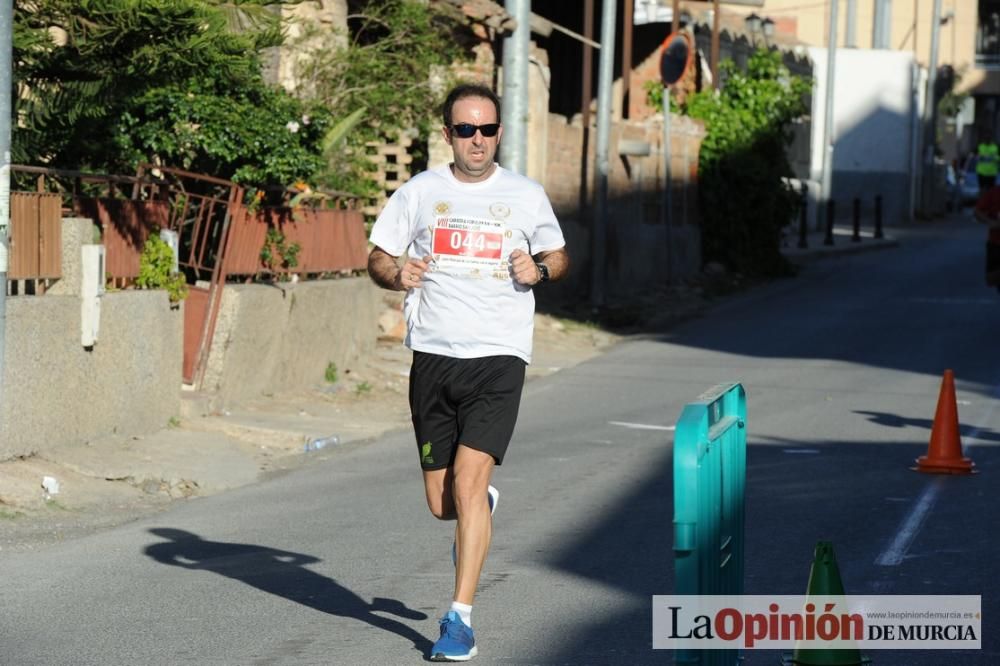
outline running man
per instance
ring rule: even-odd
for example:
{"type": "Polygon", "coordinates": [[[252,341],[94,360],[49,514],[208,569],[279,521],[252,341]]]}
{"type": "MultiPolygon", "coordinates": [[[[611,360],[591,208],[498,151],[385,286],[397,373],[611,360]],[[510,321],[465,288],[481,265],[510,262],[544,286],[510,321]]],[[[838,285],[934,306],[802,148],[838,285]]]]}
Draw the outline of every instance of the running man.
{"type": "Polygon", "coordinates": [[[502,133],[499,98],[487,87],[463,83],[450,91],[443,106],[443,135],[453,152],[453,163],[418,174],[392,195],[372,228],[368,271],[374,282],[383,288],[407,292],[403,307],[408,330],[405,344],[413,350],[409,395],[412,420],[429,510],[439,520],[457,520],[453,553],[456,571],[453,603],[440,622],[440,635],[429,656],[436,661],[466,661],[477,654],[471,619],[472,604],[492,536],[492,514],[499,494],[490,484],[494,466],[502,464],[516,422],[526,366],[531,360],[534,307],[533,286],[564,277],[569,266],[563,235],[542,186],[493,162],[502,133]]]}

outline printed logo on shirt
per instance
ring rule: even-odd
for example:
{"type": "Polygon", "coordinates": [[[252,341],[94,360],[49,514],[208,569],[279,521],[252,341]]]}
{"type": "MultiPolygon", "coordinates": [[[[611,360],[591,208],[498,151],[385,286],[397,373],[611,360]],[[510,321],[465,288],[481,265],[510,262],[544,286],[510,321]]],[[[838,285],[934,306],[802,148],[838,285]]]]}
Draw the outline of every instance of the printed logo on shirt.
{"type": "Polygon", "coordinates": [[[434,204],[434,209],[436,214],[441,215],[445,215],[449,213],[451,209],[451,203],[444,201],[439,201],[434,204]]]}
{"type": "Polygon", "coordinates": [[[511,211],[510,207],[505,204],[500,202],[496,202],[491,204],[489,208],[490,214],[494,217],[500,219],[505,219],[510,215],[511,211]]]}

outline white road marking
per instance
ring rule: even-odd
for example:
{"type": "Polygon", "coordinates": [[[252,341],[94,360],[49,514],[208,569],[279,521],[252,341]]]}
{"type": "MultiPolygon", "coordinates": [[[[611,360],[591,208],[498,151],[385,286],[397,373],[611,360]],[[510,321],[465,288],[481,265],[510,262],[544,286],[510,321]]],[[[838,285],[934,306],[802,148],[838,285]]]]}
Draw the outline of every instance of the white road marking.
{"type": "Polygon", "coordinates": [[[794,454],[818,454],[821,452],[817,449],[783,449],[783,453],[794,454]]]}
{"type": "Polygon", "coordinates": [[[623,427],[631,429],[642,430],[669,431],[674,431],[677,426],[667,426],[644,424],[625,422],[609,421],[608,424],[623,427]]]}
{"type": "MultiPolygon", "coordinates": [[[[880,566],[896,566],[902,563],[910,546],[916,537],[927,515],[932,508],[943,484],[943,477],[938,477],[933,479],[924,490],[914,507],[904,519],[891,544],[878,558],[875,563],[880,566]]],[[[995,399],[986,414],[978,421],[984,424],[989,423],[997,406],[995,399]]],[[[982,428],[978,427],[965,436],[966,440],[976,439],[982,428]]],[[[993,392],[995,398],[1000,397],[1000,386],[996,386],[993,392]]],[[[971,442],[965,441],[963,449],[965,453],[972,446],[971,442]]]]}
{"type": "Polygon", "coordinates": [[[920,529],[928,513],[933,506],[942,485],[942,477],[937,477],[927,486],[914,507],[903,521],[894,539],[888,548],[876,559],[876,564],[880,566],[896,566],[902,563],[909,548],[920,529]]]}

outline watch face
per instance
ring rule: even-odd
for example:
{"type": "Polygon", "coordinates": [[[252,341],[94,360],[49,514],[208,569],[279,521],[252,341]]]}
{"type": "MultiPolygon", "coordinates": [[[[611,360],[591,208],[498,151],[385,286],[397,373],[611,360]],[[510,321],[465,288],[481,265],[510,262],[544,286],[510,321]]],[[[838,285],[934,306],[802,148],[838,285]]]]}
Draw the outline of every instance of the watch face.
{"type": "Polygon", "coordinates": [[[549,280],[549,273],[547,265],[543,263],[537,263],[536,266],[538,267],[540,275],[540,281],[545,282],[549,280]]]}

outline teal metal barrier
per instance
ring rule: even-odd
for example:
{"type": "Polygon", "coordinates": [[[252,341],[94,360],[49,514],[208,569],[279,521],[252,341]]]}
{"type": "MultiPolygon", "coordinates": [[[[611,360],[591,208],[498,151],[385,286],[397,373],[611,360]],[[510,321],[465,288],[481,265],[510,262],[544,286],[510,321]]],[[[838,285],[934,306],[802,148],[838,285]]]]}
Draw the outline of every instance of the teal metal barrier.
{"type": "MultiPolygon", "coordinates": [[[[685,407],[677,424],[674,445],[674,544],[676,595],[738,595],[743,593],[744,567],[744,499],[746,468],[746,395],[741,384],[722,384],[710,389],[685,407]]],[[[712,651],[676,650],[676,664],[697,664],[701,666],[718,666],[738,664],[741,660],[739,650],[712,651]]]]}

